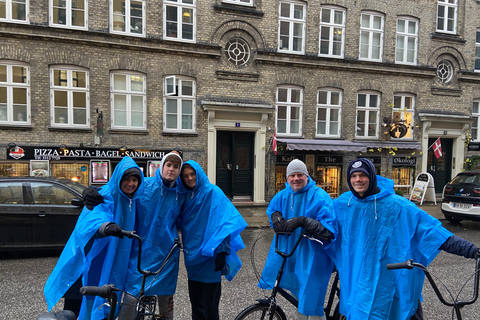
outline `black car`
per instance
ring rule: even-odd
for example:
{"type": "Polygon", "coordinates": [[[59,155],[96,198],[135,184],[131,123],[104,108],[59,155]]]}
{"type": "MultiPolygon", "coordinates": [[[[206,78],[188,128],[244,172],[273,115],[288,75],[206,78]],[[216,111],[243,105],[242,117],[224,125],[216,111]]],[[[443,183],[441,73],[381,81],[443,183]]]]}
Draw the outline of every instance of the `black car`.
{"type": "Polygon", "coordinates": [[[473,171],[461,172],[447,184],[444,187],[442,199],[442,212],[445,216],[446,219],[452,222],[459,222],[462,220],[475,220],[480,221],[480,170],[475,170],[473,171]]]}
{"type": "Polygon", "coordinates": [[[86,186],[66,179],[61,179],[41,177],[0,177],[0,251],[13,251],[25,249],[53,249],[62,248],[66,243],[75,226],[77,219],[83,208],[82,193],[86,186]]]}

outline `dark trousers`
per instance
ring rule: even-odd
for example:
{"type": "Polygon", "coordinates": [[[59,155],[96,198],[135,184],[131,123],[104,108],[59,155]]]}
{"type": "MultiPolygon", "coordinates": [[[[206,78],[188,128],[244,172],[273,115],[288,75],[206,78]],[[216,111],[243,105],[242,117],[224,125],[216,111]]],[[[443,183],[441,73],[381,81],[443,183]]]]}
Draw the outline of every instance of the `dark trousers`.
{"type": "Polygon", "coordinates": [[[415,313],[412,317],[411,320],[423,320],[423,312],[420,300],[418,302],[418,307],[415,313]]]}
{"type": "Polygon", "coordinates": [[[189,296],[191,304],[192,310],[192,320],[219,320],[219,312],[218,308],[220,300],[221,294],[221,282],[213,283],[206,283],[188,280],[188,284],[189,296]]]}

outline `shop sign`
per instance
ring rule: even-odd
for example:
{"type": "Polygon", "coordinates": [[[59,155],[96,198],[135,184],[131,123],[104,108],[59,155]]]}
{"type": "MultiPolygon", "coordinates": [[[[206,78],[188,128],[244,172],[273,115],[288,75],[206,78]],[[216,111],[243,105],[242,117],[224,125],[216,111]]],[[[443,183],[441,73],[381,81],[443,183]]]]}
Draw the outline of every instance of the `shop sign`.
{"type": "Polygon", "coordinates": [[[120,159],[126,156],[132,157],[134,159],[151,159],[158,160],[171,150],[129,149],[125,151],[120,151],[119,149],[99,148],[69,148],[61,149],[58,147],[21,147],[17,146],[7,151],[7,158],[16,160],[20,159],[25,160],[60,160],[77,159],[81,158],[85,159],[98,158],[120,159]]]}
{"type": "Polygon", "coordinates": [[[468,146],[468,151],[480,151],[480,143],[478,142],[470,142],[468,146]]]}
{"type": "Polygon", "coordinates": [[[298,159],[304,162],[305,162],[304,157],[306,156],[302,155],[277,155],[276,158],[276,162],[279,163],[279,162],[284,163],[288,163],[295,159],[298,159]]]}
{"type": "Polygon", "coordinates": [[[380,165],[381,163],[381,157],[357,157],[360,158],[364,158],[370,161],[374,164],[380,165]]]}
{"type": "Polygon", "coordinates": [[[417,164],[416,163],[416,157],[393,157],[393,165],[408,165],[408,166],[417,164]]]}
{"type": "Polygon", "coordinates": [[[337,164],[341,165],[343,162],[343,157],[341,156],[330,156],[318,155],[317,158],[317,164],[337,164]]]}

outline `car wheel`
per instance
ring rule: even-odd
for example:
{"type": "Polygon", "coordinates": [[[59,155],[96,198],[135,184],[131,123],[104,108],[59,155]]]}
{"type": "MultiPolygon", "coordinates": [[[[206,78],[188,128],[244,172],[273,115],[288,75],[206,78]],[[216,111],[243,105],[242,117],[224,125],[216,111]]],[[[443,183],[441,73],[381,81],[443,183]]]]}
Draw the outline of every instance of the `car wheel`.
{"type": "Polygon", "coordinates": [[[447,220],[452,223],[458,223],[462,221],[463,219],[458,218],[451,216],[445,215],[446,220],[447,220]]]}

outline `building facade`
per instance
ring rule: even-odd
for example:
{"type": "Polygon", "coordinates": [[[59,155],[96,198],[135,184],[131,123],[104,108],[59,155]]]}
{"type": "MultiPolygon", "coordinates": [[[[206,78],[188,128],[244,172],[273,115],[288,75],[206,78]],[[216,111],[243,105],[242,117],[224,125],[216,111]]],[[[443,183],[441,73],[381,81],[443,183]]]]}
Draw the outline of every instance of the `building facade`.
{"type": "Polygon", "coordinates": [[[349,162],[359,156],[372,159],[379,173],[393,179],[397,189],[410,193],[416,174],[429,171],[434,178],[437,191],[463,168],[467,157],[476,155],[477,149],[480,94],[480,0],[399,1],[357,0],[302,1],[298,0],[118,0],[102,1],[74,0],[2,0],[0,6],[0,129],[3,147],[0,151],[0,175],[26,175],[45,174],[77,180],[88,185],[105,183],[116,164],[126,155],[133,156],[148,177],[154,173],[162,156],[174,148],[182,149],[184,158],[198,161],[205,169],[211,182],[217,184],[232,200],[266,203],[284,186],[286,166],[291,159],[299,158],[305,161],[314,180],[334,198],[347,189],[345,169],[349,162]],[[439,137],[443,155],[437,159],[431,147],[439,137]],[[275,134],[277,145],[276,155],[271,149],[275,134]]]}

